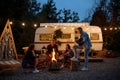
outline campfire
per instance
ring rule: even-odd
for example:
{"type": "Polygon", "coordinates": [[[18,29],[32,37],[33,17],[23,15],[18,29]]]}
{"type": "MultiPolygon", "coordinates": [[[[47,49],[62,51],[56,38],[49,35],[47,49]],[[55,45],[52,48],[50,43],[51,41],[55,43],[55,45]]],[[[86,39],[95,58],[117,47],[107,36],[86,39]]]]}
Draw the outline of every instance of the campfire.
{"type": "Polygon", "coordinates": [[[53,63],[54,61],[57,62],[56,57],[55,58],[56,54],[54,48],[52,54],[52,59],[51,59],[53,63]]]}
{"type": "Polygon", "coordinates": [[[50,71],[58,71],[59,69],[56,57],[56,53],[54,49],[53,48],[52,56],[49,68],[50,71]]]}

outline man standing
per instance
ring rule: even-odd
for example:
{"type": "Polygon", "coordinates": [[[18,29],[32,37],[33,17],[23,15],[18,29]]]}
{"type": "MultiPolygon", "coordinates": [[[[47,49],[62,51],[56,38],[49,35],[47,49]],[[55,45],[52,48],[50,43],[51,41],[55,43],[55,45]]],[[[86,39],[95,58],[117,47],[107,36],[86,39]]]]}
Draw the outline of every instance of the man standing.
{"type": "Polygon", "coordinates": [[[78,40],[79,44],[82,44],[78,46],[75,46],[75,53],[77,52],[76,49],[80,47],[81,46],[83,46],[84,50],[85,48],[84,53],[84,57],[85,61],[84,66],[80,69],[83,70],[88,70],[88,57],[90,50],[90,49],[92,46],[91,41],[88,34],[85,32],[83,30],[80,26],[78,29],[78,30],[80,34],[80,39],[79,40],[83,39],[82,40],[80,43],[78,40]]]}

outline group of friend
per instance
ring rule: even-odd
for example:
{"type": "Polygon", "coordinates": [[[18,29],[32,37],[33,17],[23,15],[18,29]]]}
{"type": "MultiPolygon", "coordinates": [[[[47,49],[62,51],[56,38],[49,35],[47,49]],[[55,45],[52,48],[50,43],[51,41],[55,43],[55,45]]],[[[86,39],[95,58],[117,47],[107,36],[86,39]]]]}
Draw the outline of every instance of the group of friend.
{"type": "MultiPolygon", "coordinates": [[[[80,26],[78,29],[78,30],[80,34],[80,38],[77,40],[76,41],[78,44],[79,45],[75,45],[73,50],[69,44],[66,45],[66,47],[65,51],[60,52],[62,53],[59,52],[57,44],[56,45],[55,40],[51,40],[50,44],[47,46],[46,50],[47,60],[50,61],[52,57],[51,53],[53,52],[53,48],[59,57],[60,54],[61,55],[65,56],[64,57],[64,60],[62,65],[61,66],[62,69],[64,67],[64,63],[67,62],[65,61],[73,57],[75,53],[76,55],[77,53],[77,48],[82,48],[80,47],[84,48],[84,57],[85,61],[84,66],[80,69],[83,70],[88,70],[88,57],[90,50],[92,46],[91,41],[88,34],[84,31],[83,30],[80,26]]],[[[29,65],[33,65],[34,69],[34,70],[31,72],[36,73],[40,71],[37,69],[38,60],[39,56],[35,54],[35,49],[33,48],[35,48],[34,44],[31,44],[26,52],[24,57],[22,63],[23,68],[27,68],[29,65]]]]}

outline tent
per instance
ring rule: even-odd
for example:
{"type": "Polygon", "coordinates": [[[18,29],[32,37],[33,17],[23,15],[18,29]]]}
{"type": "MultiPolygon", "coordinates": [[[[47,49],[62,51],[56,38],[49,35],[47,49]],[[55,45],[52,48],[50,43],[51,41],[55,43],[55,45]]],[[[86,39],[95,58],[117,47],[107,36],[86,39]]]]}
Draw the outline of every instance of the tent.
{"type": "Polygon", "coordinates": [[[20,62],[18,61],[18,57],[15,45],[13,36],[12,31],[10,24],[10,22],[8,19],[7,22],[2,33],[0,37],[0,72],[4,70],[13,69],[20,65],[20,62]]]}

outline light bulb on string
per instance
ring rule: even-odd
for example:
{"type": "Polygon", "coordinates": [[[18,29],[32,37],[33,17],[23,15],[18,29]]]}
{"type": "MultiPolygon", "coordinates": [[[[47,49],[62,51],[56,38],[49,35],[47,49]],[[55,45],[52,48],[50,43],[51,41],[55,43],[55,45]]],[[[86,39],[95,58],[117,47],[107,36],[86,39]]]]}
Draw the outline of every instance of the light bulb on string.
{"type": "Polygon", "coordinates": [[[22,26],[25,26],[25,23],[23,21],[22,26]]]}

